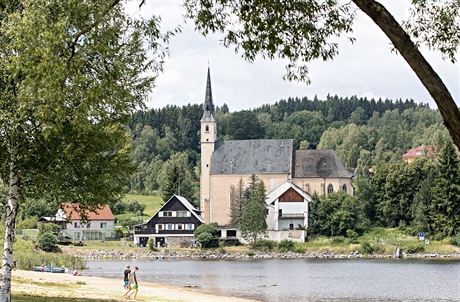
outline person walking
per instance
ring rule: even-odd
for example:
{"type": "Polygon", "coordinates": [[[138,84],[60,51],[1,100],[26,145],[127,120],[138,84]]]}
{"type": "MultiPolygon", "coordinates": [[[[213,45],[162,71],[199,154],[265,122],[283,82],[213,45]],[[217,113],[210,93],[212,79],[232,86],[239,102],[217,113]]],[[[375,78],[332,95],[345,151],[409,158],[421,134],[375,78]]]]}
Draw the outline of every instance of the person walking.
{"type": "Polygon", "coordinates": [[[132,299],[132,301],[135,301],[138,291],[138,282],[136,272],[138,271],[138,267],[136,266],[133,271],[131,275],[131,290],[130,288],[131,293],[126,297],[130,300],[131,300],[131,296],[134,295],[132,299]]]}
{"type": "Polygon", "coordinates": [[[130,283],[130,277],[131,273],[130,266],[129,264],[124,271],[123,276],[123,286],[125,290],[125,292],[123,296],[121,297],[126,297],[129,292],[131,288],[130,283]]]}

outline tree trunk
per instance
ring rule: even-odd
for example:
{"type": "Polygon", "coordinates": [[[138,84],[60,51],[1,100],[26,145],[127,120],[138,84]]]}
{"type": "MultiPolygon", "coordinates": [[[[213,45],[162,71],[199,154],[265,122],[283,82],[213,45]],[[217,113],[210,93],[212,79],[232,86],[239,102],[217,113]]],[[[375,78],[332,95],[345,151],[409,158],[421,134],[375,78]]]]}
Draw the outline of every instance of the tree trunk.
{"type": "Polygon", "coordinates": [[[18,207],[19,195],[19,187],[20,177],[15,156],[12,155],[10,165],[9,194],[7,202],[5,206],[5,231],[4,244],[2,258],[2,264],[0,290],[0,302],[11,302],[11,278],[13,246],[15,234],[15,226],[18,207]]]}
{"type": "Polygon", "coordinates": [[[445,124],[456,146],[460,149],[460,111],[449,91],[439,76],[433,69],[420,52],[417,47],[412,41],[410,37],[385,7],[378,2],[373,0],[351,0],[375,22],[387,36],[415,73],[435,101],[442,116],[445,124]]]}

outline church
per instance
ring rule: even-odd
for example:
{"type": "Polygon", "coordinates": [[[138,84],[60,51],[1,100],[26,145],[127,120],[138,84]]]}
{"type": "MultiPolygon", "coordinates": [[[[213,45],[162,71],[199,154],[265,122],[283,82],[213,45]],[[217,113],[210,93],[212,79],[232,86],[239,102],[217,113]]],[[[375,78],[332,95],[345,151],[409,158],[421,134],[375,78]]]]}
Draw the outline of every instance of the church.
{"type": "Polygon", "coordinates": [[[230,204],[231,186],[237,186],[241,178],[247,187],[250,175],[255,174],[264,182],[267,192],[267,207],[269,208],[267,222],[269,229],[292,229],[299,224],[307,228],[308,220],[308,203],[314,193],[321,195],[342,191],[352,195],[352,173],[346,169],[333,150],[295,150],[293,139],[287,139],[225,140],[227,141],[217,141],[218,128],[214,115],[214,107],[212,94],[210,72],[208,67],[205,98],[201,123],[201,165],[200,188],[200,208],[205,223],[216,223],[223,229],[230,228],[230,204]],[[300,206],[298,201],[304,201],[304,205],[300,206]],[[290,210],[295,212],[290,214],[284,213],[290,210]],[[280,205],[285,208],[284,212],[280,205]]]}

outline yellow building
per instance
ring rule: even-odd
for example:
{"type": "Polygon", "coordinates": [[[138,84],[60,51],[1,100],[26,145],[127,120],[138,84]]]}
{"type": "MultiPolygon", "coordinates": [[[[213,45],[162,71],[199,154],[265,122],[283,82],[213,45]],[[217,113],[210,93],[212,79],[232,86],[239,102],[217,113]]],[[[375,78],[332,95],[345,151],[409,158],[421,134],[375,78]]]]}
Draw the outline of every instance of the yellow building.
{"type": "Polygon", "coordinates": [[[230,191],[232,186],[237,187],[241,178],[247,187],[250,175],[256,174],[264,183],[269,194],[279,187],[293,188],[289,185],[285,185],[286,181],[310,196],[315,193],[320,195],[335,192],[341,190],[353,195],[352,182],[352,173],[348,172],[333,150],[295,150],[293,139],[230,140],[226,141],[217,141],[217,126],[214,114],[210,74],[208,68],[206,91],[201,122],[201,167],[200,190],[200,206],[205,223],[215,222],[220,226],[228,226],[230,221],[230,191]]]}

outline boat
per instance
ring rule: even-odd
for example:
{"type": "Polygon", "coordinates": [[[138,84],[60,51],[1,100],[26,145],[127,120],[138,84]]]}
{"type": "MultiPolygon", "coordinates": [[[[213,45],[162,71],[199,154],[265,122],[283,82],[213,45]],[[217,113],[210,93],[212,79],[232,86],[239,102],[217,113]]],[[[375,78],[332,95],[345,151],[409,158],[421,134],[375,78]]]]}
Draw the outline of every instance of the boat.
{"type": "Polygon", "coordinates": [[[42,272],[60,273],[65,273],[65,268],[60,267],[42,266],[35,266],[34,268],[33,266],[33,271],[42,272]]]}

